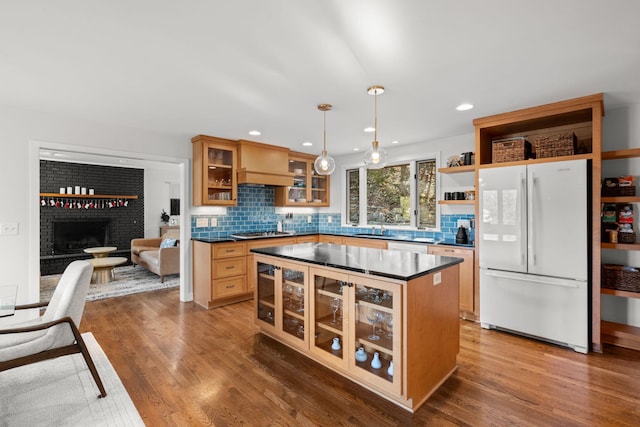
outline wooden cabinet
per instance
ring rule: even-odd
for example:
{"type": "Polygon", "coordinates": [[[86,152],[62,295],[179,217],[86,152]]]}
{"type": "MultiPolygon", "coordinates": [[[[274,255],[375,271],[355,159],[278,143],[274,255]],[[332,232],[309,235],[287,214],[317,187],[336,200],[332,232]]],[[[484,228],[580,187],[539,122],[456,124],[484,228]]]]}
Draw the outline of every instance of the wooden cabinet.
{"type": "Polygon", "coordinates": [[[310,307],[310,352],[326,363],[348,371],[353,375],[397,395],[401,395],[401,377],[399,373],[403,372],[400,325],[401,315],[402,288],[400,284],[352,275],[332,270],[311,267],[309,273],[310,307]],[[371,366],[375,357],[380,363],[379,367],[371,366]],[[357,352],[359,361],[355,357],[357,352]]]}
{"type": "Polygon", "coordinates": [[[226,206],[237,206],[237,150],[235,141],[202,135],[192,138],[193,160],[193,206],[215,205],[226,206]]]}
{"type": "Polygon", "coordinates": [[[275,206],[329,206],[330,200],[329,194],[330,188],[330,177],[326,175],[316,175],[314,168],[314,163],[316,156],[294,152],[290,152],[288,169],[294,176],[292,186],[282,187],[275,188],[275,206]]]}
{"type": "Polygon", "coordinates": [[[172,230],[172,234],[180,234],[180,226],[178,225],[165,225],[159,227],[160,237],[161,237],[166,233],[172,230]]]}
{"type": "Polygon", "coordinates": [[[256,285],[254,302],[256,317],[256,323],[287,344],[298,349],[308,349],[309,331],[306,313],[308,308],[309,298],[307,290],[308,272],[308,267],[298,264],[256,255],[255,262],[256,285]]]}
{"type": "Polygon", "coordinates": [[[469,317],[473,320],[477,320],[477,308],[475,302],[479,293],[479,289],[474,279],[474,250],[472,249],[441,245],[429,245],[428,249],[428,253],[433,255],[455,257],[464,259],[459,268],[459,299],[461,317],[465,318],[469,317]]]}
{"type": "Polygon", "coordinates": [[[408,281],[388,279],[264,255],[255,254],[256,287],[254,300],[255,322],[261,332],[295,349],[339,374],[371,390],[406,409],[414,412],[456,368],[456,356],[459,350],[458,291],[458,265],[408,281]],[[375,358],[380,364],[372,363],[375,358]]]}
{"type": "Polygon", "coordinates": [[[387,241],[383,239],[351,237],[347,236],[329,235],[319,235],[319,243],[326,243],[353,246],[373,248],[382,249],[387,249],[388,245],[387,241]]]}
{"type": "MultiPolygon", "coordinates": [[[[601,352],[601,306],[600,296],[601,254],[599,249],[601,241],[600,216],[600,196],[602,136],[602,118],[604,114],[603,94],[596,94],[477,119],[473,121],[475,129],[475,156],[477,169],[579,159],[591,160],[591,203],[589,210],[592,225],[591,236],[592,257],[591,261],[592,295],[592,334],[591,338],[593,351],[601,352]],[[577,142],[576,146],[577,154],[559,157],[526,159],[501,163],[493,163],[493,141],[507,138],[524,137],[532,143],[539,137],[551,136],[573,132],[576,136],[577,142]]],[[[478,211],[481,194],[476,194],[475,215],[477,219],[477,236],[482,235],[481,224],[482,213],[478,211]]],[[[478,237],[476,241],[475,260],[475,268],[478,269],[480,251],[482,251],[482,239],[478,237]]],[[[478,173],[476,173],[476,188],[479,190],[478,173]]],[[[480,303],[476,299],[475,306],[480,303]]],[[[479,277],[478,270],[475,277],[479,277]]]]}
{"type": "MultiPolygon", "coordinates": [[[[250,250],[254,248],[270,247],[274,246],[291,245],[298,243],[297,238],[293,237],[279,237],[281,238],[265,239],[261,239],[251,240],[247,241],[247,264],[249,271],[255,265],[254,260],[254,255],[250,250]]],[[[255,285],[255,272],[251,272],[248,277],[248,290],[253,292],[255,285]]]]}
{"type": "MultiPolygon", "coordinates": [[[[620,323],[602,320],[601,325],[603,342],[636,350],[640,350],[640,328],[633,326],[620,323]]],[[[602,152],[602,160],[618,160],[625,159],[640,158],[640,148],[602,152]]],[[[640,251],[640,245],[637,241],[633,243],[606,243],[604,241],[601,245],[602,249],[627,250],[640,251]]],[[[601,203],[631,203],[636,205],[640,205],[640,197],[634,196],[621,196],[617,197],[601,197],[601,203]]],[[[609,295],[622,298],[627,298],[640,299],[640,293],[605,288],[601,288],[601,294],[609,295]]]]}
{"type": "Polygon", "coordinates": [[[212,308],[252,298],[254,292],[247,288],[247,251],[245,242],[207,243],[193,240],[193,279],[194,301],[199,305],[206,308],[212,308]]]}

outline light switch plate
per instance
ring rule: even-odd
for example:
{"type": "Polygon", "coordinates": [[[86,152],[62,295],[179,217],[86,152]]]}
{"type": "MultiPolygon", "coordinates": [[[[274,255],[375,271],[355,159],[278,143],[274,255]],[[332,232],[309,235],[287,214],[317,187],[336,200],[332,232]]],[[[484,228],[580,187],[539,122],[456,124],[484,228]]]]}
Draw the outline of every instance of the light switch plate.
{"type": "Polygon", "coordinates": [[[469,229],[470,227],[470,220],[460,219],[457,222],[457,226],[459,227],[463,226],[462,227],[469,229]]]}
{"type": "Polygon", "coordinates": [[[196,227],[208,227],[209,225],[209,219],[207,218],[197,218],[196,221],[196,227]]]}
{"type": "Polygon", "coordinates": [[[18,223],[3,223],[1,224],[0,225],[0,235],[18,235],[18,223]]]}
{"type": "Polygon", "coordinates": [[[442,280],[441,275],[443,274],[440,272],[438,272],[434,274],[433,279],[433,284],[434,286],[440,284],[442,280]]]}
{"type": "Polygon", "coordinates": [[[327,218],[327,222],[330,223],[332,223],[332,216],[328,216],[327,218]]]}
{"type": "Polygon", "coordinates": [[[217,218],[213,217],[210,220],[210,226],[213,227],[217,227],[218,223],[217,225],[217,218]]]}
{"type": "Polygon", "coordinates": [[[310,214],[307,218],[308,221],[306,222],[311,223],[312,221],[312,217],[310,214]]]}

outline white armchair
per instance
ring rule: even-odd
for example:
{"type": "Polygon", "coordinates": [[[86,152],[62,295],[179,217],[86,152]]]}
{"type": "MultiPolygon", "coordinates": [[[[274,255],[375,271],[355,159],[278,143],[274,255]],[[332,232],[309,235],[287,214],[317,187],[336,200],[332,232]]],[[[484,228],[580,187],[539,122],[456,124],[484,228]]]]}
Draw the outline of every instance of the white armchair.
{"type": "Polygon", "coordinates": [[[82,316],[85,304],[87,292],[94,267],[88,261],[73,261],[65,270],[59,282],[49,303],[40,303],[16,306],[16,310],[39,308],[46,307],[44,313],[36,319],[12,325],[10,329],[0,329],[0,372],[25,365],[81,352],[101,394],[97,397],[106,397],[106,392],[95,366],[78,329],[82,316]]]}

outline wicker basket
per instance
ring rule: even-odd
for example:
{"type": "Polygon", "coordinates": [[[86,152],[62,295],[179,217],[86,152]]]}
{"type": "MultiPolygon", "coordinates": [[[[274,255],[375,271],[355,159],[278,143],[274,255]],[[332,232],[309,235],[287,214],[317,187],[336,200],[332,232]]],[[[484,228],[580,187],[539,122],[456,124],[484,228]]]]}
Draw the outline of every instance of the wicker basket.
{"type": "Polygon", "coordinates": [[[634,244],[636,241],[636,233],[634,232],[629,233],[627,232],[618,232],[618,242],[621,243],[634,244]]]}
{"type": "Polygon", "coordinates": [[[633,271],[631,268],[620,265],[608,264],[603,264],[601,270],[601,287],[603,288],[634,292],[640,292],[640,271],[633,271]]]}
{"type": "Polygon", "coordinates": [[[534,148],[537,159],[563,156],[574,155],[576,151],[576,147],[577,139],[575,133],[570,133],[566,134],[561,134],[537,138],[534,142],[534,148]]]}
{"type": "Polygon", "coordinates": [[[525,160],[530,157],[531,151],[531,144],[523,137],[518,137],[514,138],[502,139],[492,141],[492,163],[498,163],[525,160]]]}
{"type": "Polygon", "coordinates": [[[601,189],[601,195],[605,197],[633,196],[635,196],[636,192],[635,185],[620,186],[618,182],[618,178],[604,178],[601,189]]]}

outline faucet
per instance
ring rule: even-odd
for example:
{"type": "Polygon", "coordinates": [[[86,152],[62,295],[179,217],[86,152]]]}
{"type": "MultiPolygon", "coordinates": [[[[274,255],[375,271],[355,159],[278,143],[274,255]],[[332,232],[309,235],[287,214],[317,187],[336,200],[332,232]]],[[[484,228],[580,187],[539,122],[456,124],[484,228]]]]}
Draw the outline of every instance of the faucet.
{"type": "Polygon", "coordinates": [[[380,235],[384,235],[386,231],[386,229],[384,227],[384,213],[380,212],[381,223],[380,234],[380,235]]]}

